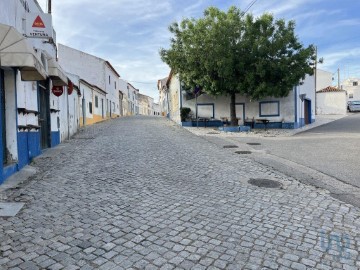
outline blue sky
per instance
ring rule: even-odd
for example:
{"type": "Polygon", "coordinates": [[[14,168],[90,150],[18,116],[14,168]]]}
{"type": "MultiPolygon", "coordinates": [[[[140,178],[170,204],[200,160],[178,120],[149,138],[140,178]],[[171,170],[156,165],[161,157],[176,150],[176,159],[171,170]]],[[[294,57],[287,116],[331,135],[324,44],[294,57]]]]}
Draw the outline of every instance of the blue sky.
{"type": "MultiPolygon", "coordinates": [[[[53,20],[54,26],[57,33],[57,42],[109,60],[119,73],[123,79],[128,80],[143,93],[158,99],[157,80],[166,77],[170,70],[161,60],[158,52],[161,47],[168,48],[170,36],[168,26],[172,23],[186,17],[201,17],[204,9],[209,6],[215,6],[226,11],[230,6],[235,5],[244,11],[253,0],[232,1],[206,0],[191,1],[187,0],[103,0],[52,0],[53,20]]],[[[319,57],[324,57],[324,63],[319,68],[332,72],[337,81],[337,68],[340,68],[341,80],[350,77],[360,77],[360,1],[356,0],[257,0],[249,11],[255,15],[259,15],[265,12],[273,13],[277,18],[283,18],[287,20],[295,20],[297,25],[296,34],[304,45],[312,44],[317,45],[319,57]]],[[[47,0],[38,0],[45,11],[47,0]]]]}

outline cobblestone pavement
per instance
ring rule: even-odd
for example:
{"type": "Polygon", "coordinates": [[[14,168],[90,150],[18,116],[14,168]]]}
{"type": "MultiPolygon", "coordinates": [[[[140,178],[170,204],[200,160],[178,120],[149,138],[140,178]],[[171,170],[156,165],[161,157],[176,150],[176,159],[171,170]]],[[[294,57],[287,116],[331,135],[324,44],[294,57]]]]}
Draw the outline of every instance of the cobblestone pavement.
{"type": "Polygon", "coordinates": [[[346,269],[359,269],[360,215],[359,209],[334,199],[325,191],[304,185],[265,166],[256,163],[243,155],[235,154],[233,149],[225,149],[200,138],[164,119],[135,117],[118,119],[88,128],[74,139],[62,145],[52,154],[48,153],[35,160],[34,164],[41,172],[18,188],[6,191],[7,201],[20,201],[25,203],[24,208],[13,218],[0,218],[0,269],[346,269]],[[279,181],[284,185],[281,189],[258,188],[247,183],[250,178],[265,178],[279,181]]]}

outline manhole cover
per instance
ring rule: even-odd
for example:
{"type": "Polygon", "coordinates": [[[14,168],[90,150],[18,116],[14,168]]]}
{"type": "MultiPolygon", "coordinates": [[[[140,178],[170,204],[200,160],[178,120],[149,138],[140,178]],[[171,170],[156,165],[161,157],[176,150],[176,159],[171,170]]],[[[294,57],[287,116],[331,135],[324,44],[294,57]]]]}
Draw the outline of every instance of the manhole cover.
{"type": "Polygon", "coordinates": [[[237,151],[234,153],[241,154],[250,154],[253,152],[249,151],[237,151]]]}
{"type": "Polygon", "coordinates": [[[238,146],[234,145],[224,145],[223,148],[238,148],[238,146]]]}
{"type": "Polygon", "coordinates": [[[271,188],[278,188],[282,187],[282,184],[279,182],[273,180],[267,179],[251,179],[247,182],[250,184],[258,187],[271,188]]]}
{"type": "Polygon", "coordinates": [[[256,145],[261,145],[261,143],[246,143],[249,145],[255,146],[256,145]]]}

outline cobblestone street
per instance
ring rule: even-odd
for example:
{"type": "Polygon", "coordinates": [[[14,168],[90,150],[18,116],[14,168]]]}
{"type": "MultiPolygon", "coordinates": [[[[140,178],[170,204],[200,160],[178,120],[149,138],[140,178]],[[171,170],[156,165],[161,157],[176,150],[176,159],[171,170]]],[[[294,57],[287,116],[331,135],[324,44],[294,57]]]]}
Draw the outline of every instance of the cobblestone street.
{"type": "Polygon", "coordinates": [[[227,269],[359,269],[360,217],[359,209],[332,198],[327,191],[304,185],[268,167],[258,164],[243,155],[235,154],[236,149],[225,149],[209,142],[162,118],[127,117],[98,124],[88,128],[78,134],[75,138],[38,158],[31,164],[41,171],[18,188],[8,190],[1,196],[4,201],[26,203],[16,217],[0,218],[0,269],[227,269]],[[277,189],[257,187],[247,183],[252,178],[278,180],[283,186],[277,189]]]}

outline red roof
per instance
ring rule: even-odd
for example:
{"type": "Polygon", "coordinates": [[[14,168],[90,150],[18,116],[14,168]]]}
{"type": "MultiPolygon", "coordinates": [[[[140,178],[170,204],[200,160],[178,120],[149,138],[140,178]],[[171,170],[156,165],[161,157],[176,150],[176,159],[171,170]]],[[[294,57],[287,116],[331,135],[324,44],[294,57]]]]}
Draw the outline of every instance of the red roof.
{"type": "Polygon", "coordinates": [[[345,90],[340,89],[336,87],[330,86],[327,87],[321,90],[317,91],[317,93],[333,92],[344,92],[345,90]]]}

